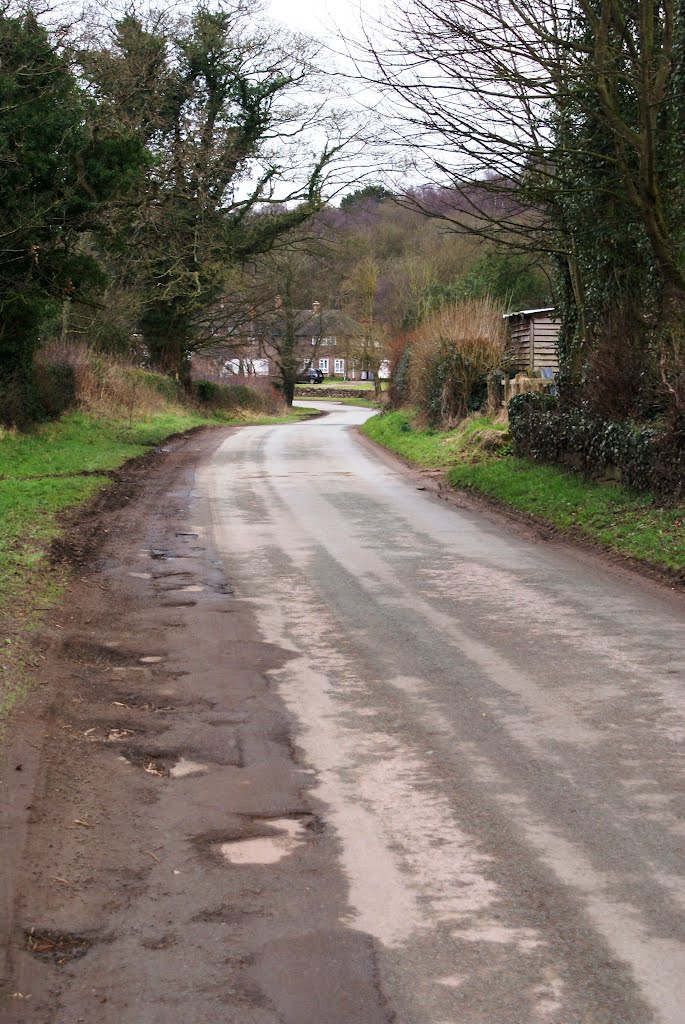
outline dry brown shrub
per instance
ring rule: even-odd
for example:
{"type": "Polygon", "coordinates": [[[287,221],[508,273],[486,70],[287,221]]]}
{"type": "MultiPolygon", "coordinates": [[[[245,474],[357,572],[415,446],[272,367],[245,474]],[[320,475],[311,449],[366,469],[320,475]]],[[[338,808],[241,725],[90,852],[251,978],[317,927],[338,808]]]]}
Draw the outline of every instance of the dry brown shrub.
{"type": "Polygon", "coordinates": [[[508,339],[502,305],[488,297],[481,299],[473,299],[446,306],[416,330],[411,362],[411,400],[430,424],[449,427],[462,420],[477,401],[486,384],[487,376],[506,362],[508,339]]]}
{"type": "Polygon", "coordinates": [[[38,358],[43,363],[68,363],[74,368],[76,398],[79,408],[103,417],[141,419],[162,411],[181,411],[182,406],[181,397],[174,382],[151,374],[121,359],[106,355],[91,348],[84,342],[61,341],[56,340],[48,343],[41,349],[38,358]]]}
{"type": "MultiPolygon", "coordinates": [[[[38,358],[44,365],[68,363],[74,369],[76,401],[79,408],[101,417],[118,419],[125,418],[131,421],[148,418],[157,413],[184,413],[195,404],[192,397],[183,391],[177,381],[164,375],[146,370],[132,362],[97,351],[83,342],[54,340],[48,343],[42,348],[38,358]]],[[[210,373],[194,373],[193,378],[219,384],[227,390],[220,393],[216,408],[230,410],[232,415],[238,416],[242,406],[252,418],[256,409],[272,415],[283,414],[286,403],[267,378],[237,376],[227,379],[217,372],[215,376],[210,373]]],[[[207,404],[196,395],[197,407],[200,411],[207,411],[207,404]]]]}

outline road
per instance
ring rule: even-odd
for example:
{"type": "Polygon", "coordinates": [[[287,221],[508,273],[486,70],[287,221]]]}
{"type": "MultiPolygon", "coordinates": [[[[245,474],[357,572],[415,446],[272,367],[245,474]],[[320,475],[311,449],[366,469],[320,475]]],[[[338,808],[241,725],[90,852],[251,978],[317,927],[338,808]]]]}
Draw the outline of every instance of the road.
{"type": "Polygon", "coordinates": [[[274,676],[298,724],[296,741],[318,782],[314,791],[335,831],[348,891],[347,926],[373,936],[381,987],[400,1021],[414,1024],[560,1022],[684,1024],[685,1018],[685,939],[684,646],[683,610],[649,589],[554,547],[519,539],[486,519],[445,505],[361,447],[347,428],[365,415],[348,409],[288,430],[259,429],[231,436],[200,477],[211,498],[214,536],[239,595],[252,604],[263,638],[294,655],[274,676]]]}
{"type": "Polygon", "coordinates": [[[4,887],[0,898],[0,1019],[17,1024],[525,1024],[682,1024],[685,1020],[685,776],[684,617],[681,597],[584,554],[535,538],[491,516],[441,501],[389,457],[380,456],[351,429],[369,413],[323,403],[330,415],[301,424],[205,433],[170,443],[167,454],[139,470],[140,481],[78,527],[98,538],[97,560],[75,574],[66,602],[36,646],[44,676],[17,725],[17,737],[0,764],[4,887]]]}

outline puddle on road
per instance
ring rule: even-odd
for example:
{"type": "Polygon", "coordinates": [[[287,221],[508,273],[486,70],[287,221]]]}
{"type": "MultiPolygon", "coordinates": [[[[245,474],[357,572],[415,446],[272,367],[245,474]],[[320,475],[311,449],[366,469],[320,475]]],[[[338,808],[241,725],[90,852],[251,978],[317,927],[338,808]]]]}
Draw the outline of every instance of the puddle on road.
{"type": "Polygon", "coordinates": [[[135,578],[146,579],[151,579],[152,574],[147,572],[129,572],[128,575],[135,578]]]}
{"type": "Polygon", "coordinates": [[[242,865],[253,864],[275,864],[291,853],[303,843],[301,837],[306,828],[306,823],[300,820],[285,818],[271,820],[267,823],[280,831],[281,835],[259,837],[222,843],[218,850],[229,863],[242,865]]]}
{"type": "Polygon", "coordinates": [[[200,592],[204,590],[206,586],[202,585],[194,584],[195,585],[190,585],[179,588],[180,591],[187,592],[200,592]]]}
{"type": "Polygon", "coordinates": [[[163,656],[144,656],[139,658],[139,661],[142,663],[149,664],[158,663],[163,660],[163,656]]]}
{"type": "Polygon", "coordinates": [[[180,778],[206,771],[208,766],[182,757],[170,770],[169,775],[174,778],[180,778]]]}

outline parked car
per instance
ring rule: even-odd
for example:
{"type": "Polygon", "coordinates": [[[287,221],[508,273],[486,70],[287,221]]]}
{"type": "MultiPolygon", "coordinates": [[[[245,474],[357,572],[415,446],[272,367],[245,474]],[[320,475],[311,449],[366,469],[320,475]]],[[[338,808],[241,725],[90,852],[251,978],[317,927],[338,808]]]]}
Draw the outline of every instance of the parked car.
{"type": "Polygon", "coordinates": [[[304,373],[297,377],[297,383],[320,384],[324,379],[324,374],[320,369],[312,367],[304,373]]]}

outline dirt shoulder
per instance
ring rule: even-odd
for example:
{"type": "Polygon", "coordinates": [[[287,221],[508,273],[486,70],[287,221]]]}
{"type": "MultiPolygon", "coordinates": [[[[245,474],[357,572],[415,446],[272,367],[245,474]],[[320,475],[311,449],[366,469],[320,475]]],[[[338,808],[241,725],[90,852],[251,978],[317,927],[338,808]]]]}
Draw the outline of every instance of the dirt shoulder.
{"type": "Polygon", "coordinates": [[[335,846],[309,793],[313,777],[297,763],[289,718],[267,675],[292,655],[259,641],[250,607],[235,596],[210,540],[209,511],[195,488],[195,467],[211,456],[228,432],[214,429],[171,441],[159,456],[137,462],[78,516],[53,555],[68,558],[76,571],[62,606],[46,623],[35,649],[43,665],[38,685],[12,721],[12,739],[2,752],[0,799],[4,885],[1,905],[0,1018],[12,1024],[204,1024],[208,1021],[299,1024],[317,1018],[316,1006],[330,1006],[326,1024],[359,1019],[371,1024],[389,1020],[376,984],[372,950],[362,934],[342,930],[346,886],[335,870],[335,846]],[[315,993],[304,980],[312,969],[318,977],[315,993]]]}

